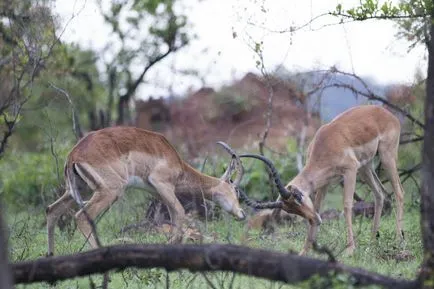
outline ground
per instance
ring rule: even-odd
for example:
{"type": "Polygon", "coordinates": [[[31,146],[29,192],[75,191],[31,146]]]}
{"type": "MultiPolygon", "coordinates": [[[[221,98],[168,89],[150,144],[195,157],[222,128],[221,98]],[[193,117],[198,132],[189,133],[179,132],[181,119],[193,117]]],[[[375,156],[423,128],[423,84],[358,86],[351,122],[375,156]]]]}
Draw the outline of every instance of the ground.
{"type": "MultiPolygon", "coordinates": [[[[376,242],[370,241],[370,232],[371,220],[360,217],[354,219],[354,229],[357,245],[354,257],[345,257],[343,251],[345,244],[345,224],[343,219],[324,222],[318,235],[319,244],[327,245],[336,255],[338,260],[350,266],[362,267],[367,270],[399,278],[415,279],[422,257],[422,246],[420,228],[420,215],[418,205],[411,204],[411,195],[407,194],[406,199],[407,203],[404,218],[406,242],[400,248],[395,241],[395,221],[394,212],[381,218],[380,239],[376,242]]],[[[265,280],[227,273],[215,273],[199,274],[180,271],[168,274],[169,287],[166,286],[167,278],[165,270],[156,269],[147,270],[129,269],[121,273],[112,273],[109,288],[260,288],[311,288],[314,284],[302,284],[291,286],[265,280]]],[[[203,242],[231,243],[275,250],[283,252],[290,250],[297,252],[301,250],[306,232],[306,226],[304,222],[279,227],[273,234],[265,234],[260,231],[246,231],[246,222],[238,222],[228,215],[224,213],[219,221],[196,222],[204,236],[203,242]]],[[[114,205],[97,223],[98,231],[103,244],[118,244],[123,241],[141,243],[166,243],[168,238],[163,233],[136,231],[131,230],[123,235],[118,234],[125,225],[139,222],[143,215],[143,208],[149,197],[139,191],[128,192],[124,199],[114,205]]],[[[25,212],[15,213],[8,212],[11,257],[13,261],[34,259],[45,255],[47,240],[45,226],[45,214],[43,208],[32,208],[25,212]]],[[[56,255],[69,254],[89,249],[80,233],[76,231],[72,235],[66,231],[60,232],[56,227],[56,255]]],[[[16,288],[92,288],[88,277],[61,282],[52,287],[47,284],[20,285],[16,288]]],[[[341,197],[338,188],[327,195],[324,209],[332,207],[341,208],[341,197]]],[[[92,276],[93,281],[98,287],[102,280],[101,276],[92,276]]],[[[315,280],[316,288],[330,288],[318,285],[325,281],[315,280]]],[[[345,278],[338,277],[334,282],[344,282],[345,278]]],[[[310,255],[320,258],[327,258],[311,252],[310,255]]],[[[348,288],[347,284],[339,288],[348,288]]],[[[337,284],[333,284],[333,288],[337,288],[337,284]]]]}

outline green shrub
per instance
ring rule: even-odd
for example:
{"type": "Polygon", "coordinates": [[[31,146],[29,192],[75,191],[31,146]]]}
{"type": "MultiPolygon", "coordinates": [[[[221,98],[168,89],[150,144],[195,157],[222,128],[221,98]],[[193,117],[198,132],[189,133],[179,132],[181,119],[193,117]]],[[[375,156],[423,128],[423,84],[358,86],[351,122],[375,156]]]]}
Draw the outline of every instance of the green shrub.
{"type": "Polygon", "coordinates": [[[51,199],[63,176],[63,166],[67,151],[65,146],[62,152],[58,152],[58,171],[57,173],[56,160],[52,153],[46,152],[42,153],[18,152],[11,153],[3,158],[0,163],[0,173],[2,180],[2,188],[0,192],[2,198],[10,208],[22,209],[28,206],[35,206],[44,204],[48,202],[46,199],[51,199]]]}

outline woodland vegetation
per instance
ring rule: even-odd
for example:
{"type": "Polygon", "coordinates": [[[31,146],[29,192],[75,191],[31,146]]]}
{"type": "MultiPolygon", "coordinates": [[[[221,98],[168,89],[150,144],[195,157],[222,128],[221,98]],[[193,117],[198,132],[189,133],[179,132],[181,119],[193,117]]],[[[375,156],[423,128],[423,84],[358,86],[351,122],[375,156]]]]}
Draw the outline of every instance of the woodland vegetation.
{"type": "MultiPolygon", "coordinates": [[[[327,89],[337,88],[348,93],[349,98],[355,93],[367,103],[385,105],[403,121],[398,166],[405,193],[405,244],[397,245],[394,239],[394,201],[391,193],[382,218],[379,238],[373,242],[368,234],[373,216],[362,208],[353,220],[358,247],[354,257],[345,256],[345,224],[342,216],[342,188],[338,185],[330,189],[326,198],[317,248],[306,258],[294,254],[301,250],[306,233],[306,224],[301,218],[292,217],[271,228],[251,229],[247,223],[236,222],[219,208],[208,203],[195,219],[194,228],[199,233],[190,237],[183,245],[167,245],[168,236],[161,222],[165,211],[152,211],[159,205],[152,195],[133,189],[95,223],[104,248],[90,251],[70,215],[63,216],[56,230],[57,256],[47,258],[45,208],[63,193],[63,168],[67,154],[75,143],[88,132],[113,125],[136,125],[134,101],[139,98],[137,92],[149,71],[163,60],[192,44],[194,37],[189,30],[188,12],[175,8],[181,0],[109,1],[99,11],[112,31],[116,44],[108,42],[106,48],[113,55],[106,59],[101,51],[84,49],[75,43],[66,43],[59,40],[65,28],[51,9],[56,0],[2,0],[0,7],[0,288],[95,288],[100,285],[107,288],[278,288],[350,288],[367,286],[392,288],[434,288],[434,25],[434,6],[431,0],[411,0],[398,2],[364,0],[356,7],[337,6],[335,11],[329,11],[340,21],[396,21],[398,36],[409,40],[410,49],[423,44],[428,52],[428,76],[415,75],[414,86],[397,85],[386,89],[384,94],[377,93],[359,76],[332,68],[327,72],[278,74],[264,68],[260,41],[254,48],[258,56],[258,76],[265,88],[261,102],[253,102],[248,92],[227,87],[208,95],[213,106],[204,105],[203,114],[216,131],[230,123],[237,124],[250,113],[261,114],[260,134],[249,142],[238,141],[237,152],[259,152],[272,160],[284,181],[288,182],[300,170],[308,143],[321,122],[321,115],[315,101],[327,89]],[[287,91],[299,120],[298,133],[282,139],[272,127],[284,95],[279,90],[287,91]],[[359,86],[328,81],[337,74],[358,81],[359,86]],[[110,283],[101,275],[110,271],[110,283]],[[277,138],[280,142],[278,147],[272,145],[277,138]],[[130,45],[133,39],[140,48],[130,45]]],[[[276,199],[277,195],[262,163],[246,160],[242,185],[250,197],[263,201],[276,199]]],[[[228,157],[213,152],[191,155],[194,144],[172,142],[182,157],[195,167],[211,175],[220,176],[228,164],[228,157]]],[[[172,120],[192,119],[197,113],[181,102],[189,99],[171,99],[178,114],[172,114],[172,120]]],[[[372,196],[366,184],[358,182],[356,190],[358,204],[372,209],[372,196]]],[[[385,179],[381,166],[376,167],[380,179],[385,179]]],[[[257,212],[244,206],[250,217],[257,212]]]]}

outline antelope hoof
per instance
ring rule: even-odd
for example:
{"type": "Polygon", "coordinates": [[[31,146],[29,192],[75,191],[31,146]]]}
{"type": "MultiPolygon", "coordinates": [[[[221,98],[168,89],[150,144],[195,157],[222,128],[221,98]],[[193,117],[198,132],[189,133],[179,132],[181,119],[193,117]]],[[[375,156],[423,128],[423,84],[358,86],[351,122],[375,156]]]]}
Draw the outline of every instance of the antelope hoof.
{"type": "Polygon", "coordinates": [[[305,256],[307,253],[307,249],[305,248],[303,248],[301,252],[300,250],[300,253],[297,255],[301,256],[305,256]]]}
{"type": "Polygon", "coordinates": [[[349,245],[345,250],[345,256],[350,257],[354,254],[355,246],[353,245],[349,245]]]}

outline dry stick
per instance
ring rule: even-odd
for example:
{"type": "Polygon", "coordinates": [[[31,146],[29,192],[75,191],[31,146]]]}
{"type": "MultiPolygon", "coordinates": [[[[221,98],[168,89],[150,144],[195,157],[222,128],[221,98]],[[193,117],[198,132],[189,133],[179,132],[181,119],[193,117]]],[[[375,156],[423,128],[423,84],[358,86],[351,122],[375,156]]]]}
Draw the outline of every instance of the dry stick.
{"type": "Polygon", "coordinates": [[[213,289],[217,289],[213,283],[211,281],[206,275],[204,272],[201,272],[202,277],[203,276],[207,283],[209,287],[211,287],[213,289]]]}
{"type": "Polygon", "coordinates": [[[215,244],[197,245],[168,245],[156,244],[154,245],[121,245],[109,246],[73,255],[58,256],[14,263],[12,266],[13,278],[16,284],[26,284],[38,282],[53,282],[87,275],[104,273],[110,270],[123,270],[129,267],[144,268],[162,268],[170,271],[174,270],[187,269],[193,272],[229,271],[276,281],[280,281],[292,284],[305,281],[316,275],[327,278],[334,273],[349,275],[354,285],[363,286],[374,284],[393,289],[416,288],[418,280],[397,279],[345,265],[335,261],[335,263],[297,255],[261,249],[256,249],[243,246],[215,244]]]}
{"type": "Polygon", "coordinates": [[[312,244],[312,249],[318,253],[327,255],[328,257],[329,262],[336,263],[336,258],[333,254],[330,249],[329,249],[325,246],[320,246],[315,240],[312,244]]]}
{"type": "Polygon", "coordinates": [[[273,109],[272,105],[273,105],[274,90],[269,78],[268,75],[265,75],[266,83],[266,85],[268,89],[269,96],[267,104],[266,125],[261,141],[259,143],[259,151],[261,155],[264,155],[264,151],[263,151],[265,143],[269,133],[269,131],[271,127],[271,122],[273,109]]]}
{"type": "Polygon", "coordinates": [[[421,128],[425,129],[425,125],[409,113],[402,109],[398,106],[377,95],[371,90],[370,90],[368,85],[358,76],[354,74],[350,73],[343,72],[333,68],[332,72],[344,75],[353,77],[359,81],[363,85],[367,92],[360,91],[360,90],[349,84],[341,83],[334,83],[326,85],[324,88],[325,89],[334,87],[348,89],[354,93],[354,94],[363,96],[371,100],[375,100],[380,102],[391,108],[396,111],[400,112],[402,114],[412,122],[416,124],[421,128]]]}
{"type": "MultiPolygon", "coordinates": [[[[96,226],[93,220],[91,219],[84,206],[82,206],[82,211],[85,216],[91,227],[91,230],[96,242],[98,247],[101,248],[102,246],[99,237],[97,233],[96,226]]],[[[109,280],[108,272],[104,272],[102,286],[103,289],[107,289],[109,280]]],[[[89,236],[86,237],[86,241],[88,241],[90,237],[90,233],[89,236]]]]}
{"type": "Polygon", "coordinates": [[[423,136],[419,136],[421,137],[418,137],[406,140],[403,140],[398,143],[401,145],[408,144],[416,142],[423,141],[424,137],[423,136]]]}
{"type": "Polygon", "coordinates": [[[63,89],[56,86],[53,83],[49,82],[50,86],[64,95],[71,106],[72,118],[73,124],[73,128],[74,136],[75,134],[77,140],[83,137],[83,133],[81,129],[80,123],[77,115],[76,112],[74,104],[72,101],[72,100],[68,93],[63,89]]]}
{"type": "MultiPolygon", "coordinates": [[[[266,82],[266,85],[268,90],[269,96],[267,104],[266,125],[261,141],[259,143],[259,150],[260,154],[264,156],[264,149],[265,143],[269,133],[270,127],[271,129],[271,124],[273,109],[273,103],[274,91],[269,74],[266,71],[263,60],[263,55],[259,53],[259,57],[261,58],[261,71],[264,78],[266,82]]],[[[273,196],[275,191],[274,188],[273,183],[271,183],[271,196],[273,196]]],[[[269,169],[265,165],[265,168],[269,176],[269,179],[271,179],[271,173],[269,169]]]]}
{"type": "MultiPolygon", "coordinates": [[[[50,82],[50,86],[65,96],[71,107],[73,127],[73,131],[75,136],[77,140],[83,137],[83,135],[77,114],[75,108],[74,104],[70,96],[67,91],[63,89],[58,87],[50,82]]],[[[91,219],[84,207],[82,207],[84,214],[91,227],[92,233],[98,246],[98,247],[102,247],[99,237],[97,233],[95,222],[91,219]]],[[[104,274],[102,288],[107,288],[109,279],[108,274],[104,274]]],[[[89,241],[90,235],[86,237],[86,241],[89,241]]],[[[106,209],[103,214],[108,210],[106,209]]],[[[81,247],[83,248],[85,244],[81,247]]]]}

